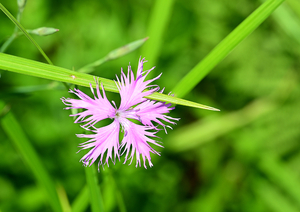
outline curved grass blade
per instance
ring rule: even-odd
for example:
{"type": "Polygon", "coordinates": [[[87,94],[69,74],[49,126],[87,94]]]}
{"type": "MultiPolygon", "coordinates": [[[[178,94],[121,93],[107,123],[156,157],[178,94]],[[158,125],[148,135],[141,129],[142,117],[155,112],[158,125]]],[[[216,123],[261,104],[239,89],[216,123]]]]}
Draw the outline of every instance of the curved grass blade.
{"type": "MultiPolygon", "coordinates": [[[[118,92],[115,82],[111,80],[95,76],[83,73],[80,73],[73,71],[60,67],[39,62],[2,53],[0,53],[0,69],[28,75],[67,83],[70,83],[82,86],[89,87],[91,82],[94,88],[96,86],[94,78],[98,78],[100,82],[105,86],[105,90],[112,92],[118,92]]],[[[218,109],[197,103],[159,93],[154,93],[146,98],[181,105],[210,110],[219,111],[218,109]]]]}
{"type": "Polygon", "coordinates": [[[236,46],[257,28],[280,4],[284,2],[284,0],[269,0],[264,3],[250,15],[237,27],[225,38],[202,60],[176,85],[173,91],[179,97],[183,97],[193,89],[209,72],[231,52],[236,46]]]}

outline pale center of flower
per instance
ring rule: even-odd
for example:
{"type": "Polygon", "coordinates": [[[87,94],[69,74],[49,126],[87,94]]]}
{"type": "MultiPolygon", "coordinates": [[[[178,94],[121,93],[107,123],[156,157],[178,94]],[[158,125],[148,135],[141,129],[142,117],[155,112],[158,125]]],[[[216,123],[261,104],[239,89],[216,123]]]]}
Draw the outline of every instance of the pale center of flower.
{"type": "Polygon", "coordinates": [[[122,111],[116,110],[114,118],[118,120],[125,118],[126,118],[126,113],[123,113],[126,111],[122,111]]]}

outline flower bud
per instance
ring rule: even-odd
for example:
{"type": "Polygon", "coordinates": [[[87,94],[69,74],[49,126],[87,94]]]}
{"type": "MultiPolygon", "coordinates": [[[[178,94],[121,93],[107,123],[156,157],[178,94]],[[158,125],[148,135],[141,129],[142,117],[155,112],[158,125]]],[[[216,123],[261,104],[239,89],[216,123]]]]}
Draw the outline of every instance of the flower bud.
{"type": "Polygon", "coordinates": [[[45,36],[53,34],[59,31],[59,29],[52,28],[48,27],[40,27],[42,28],[38,28],[33,30],[27,30],[28,32],[29,33],[41,36],[45,36]]]}
{"type": "Polygon", "coordinates": [[[144,42],[149,38],[147,37],[142,39],[141,39],[130,43],[112,51],[107,55],[107,60],[110,60],[118,58],[135,50],[144,44],[144,42]]]}
{"type": "Polygon", "coordinates": [[[28,0],[17,0],[18,6],[20,11],[23,11],[26,5],[27,1],[28,0]]]}

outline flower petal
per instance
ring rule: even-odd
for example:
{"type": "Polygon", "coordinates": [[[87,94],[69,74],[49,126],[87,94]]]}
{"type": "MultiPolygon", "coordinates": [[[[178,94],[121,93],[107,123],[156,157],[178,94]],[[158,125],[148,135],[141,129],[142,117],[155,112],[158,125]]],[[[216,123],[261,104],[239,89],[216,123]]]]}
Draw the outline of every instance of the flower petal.
{"type": "Polygon", "coordinates": [[[73,93],[79,97],[81,99],[61,98],[61,99],[65,105],[70,106],[64,109],[86,109],[85,111],[75,114],[69,115],[72,116],[78,116],[75,121],[75,123],[77,123],[88,122],[81,127],[88,128],[95,125],[94,124],[104,119],[113,117],[115,113],[115,109],[108,100],[105,93],[104,89],[102,84],[103,97],[100,92],[98,82],[97,85],[96,89],[97,93],[97,97],[94,93],[94,91],[91,85],[91,90],[94,96],[94,99],[93,99],[78,89],[75,88],[74,91],[70,90],[71,93],[73,93]]]}
{"type": "Polygon", "coordinates": [[[110,125],[100,128],[96,129],[95,134],[81,134],[77,135],[78,137],[83,138],[91,138],[90,140],[79,145],[83,149],[93,148],[85,155],[79,160],[83,162],[85,166],[91,166],[100,155],[100,159],[98,164],[98,168],[99,170],[99,165],[103,165],[107,164],[109,167],[108,161],[110,157],[114,164],[115,163],[115,159],[117,156],[119,160],[120,159],[118,149],[119,151],[119,132],[120,126],[119,122],[115,120],[115,121],[110,124],[110,125]],[[105,152],[106,154],[106,158],[104,163],[103,164],[103,159],[105,152]]]}
{"type": "Polygon", "coordinates": [[[140,58],[136,80],[135,78],[132,70],[130,64],[128,67],[128,71],[126,76],[121,68],[121,75],[120,80],[117,76],[117,80],[116,84],[119,90],[119,91],[121,98],[121,103],[119,109],[120,111],[125,110],[131,107],[144,101],[146,99],[142,97],[144,97],[151,94],[159,89],[159,87],[154,85],[148,85],[152,82],[160,77],[160,75],[153,79],[149,80],[145,82],[144,81],[146,77],[154,68],[154,67],[151,69],[144,72],[142,71],[143,69],[143,63],[146,62],[143,57],[142,61],[140,58]],[[150,89],[150,90],[143,92],[146,88],[150,89]]]}
{"type": "MultiPolygon", "coordinates": [[[[168,113],[176,107],[171,107],[170,108],[171,104],[167,104],[163,102],[159,102],[148,100],[138,105],[134,108],[135,114],[139,121],[143,124],[147,126],[150,126],[157,130],[157,128],[153,125],[153,121],[160,125],[164,127],[164,130],[166,126],[167,127],[171,128],[170,126],[166,125],[160,121],[164,121],[167,122],[171,124],[177,124],[174,122],[170,120],[174,120],[178,121],[180,119],[178,118],[173,118],[169,116],[163,115],[167,113],[168,113]]],[[[129,117],[132,118],[134,117],[129,117]]]]}
{"type": "Polygon", "coordinates": [[[150,137],[158,137],[155,135],[157,131],[156,132],[152,132],[146,131],[152,128],[151,127],[140,125],[135,124],[132,122],[126,119],[121,119],[120,123],[124,129],[124,137],[121,144],[120,149],[124,148],[122,155],[126,152],[124,164],[125,164],[128,159],[131,159],[131,163],[134,157],[135,154],[136,158],[136,167],[141,165],[140,155],[142,158],[144,167],[147,168],[146,164],[146,160],[148,160],[149,166],[152,167],[153,165],[151,161],[150,153],[154,153],[155,154],[160,155],[159,153],[152,148],[149,144],[150,143],[154,144],[154,145],[162,147],[161,145],[157,143],[158,142],[154,140],[149,138],[150,137]]]}

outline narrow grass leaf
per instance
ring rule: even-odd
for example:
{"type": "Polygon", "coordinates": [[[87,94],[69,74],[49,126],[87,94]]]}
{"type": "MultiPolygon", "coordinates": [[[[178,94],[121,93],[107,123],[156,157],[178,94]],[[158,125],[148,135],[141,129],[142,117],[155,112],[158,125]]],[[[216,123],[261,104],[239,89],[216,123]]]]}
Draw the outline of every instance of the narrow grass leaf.
{"type": "Polygon", "coordinates": [[[236,46],[257,28],[280,4],[284,2],[284,0],[268,0],[264,3],[250,15],[237,27],[225,38],[202,60],[176,85],[173,91],[178,97],[183,97],[193,89],[208,73],[230,53],[236,46]]]}
{"type": "Polygon", "coordinates": [[[89,194],[89,190],[87,186],[85,186],[81,191],[77,197],[76,197],[71,206],[72,210],[72,212],[82,212],[87,211],[87,208],[90,201],[89,194]]]}
{"type": "Polygon", "coordinates": [[[57,212],[61,212],[62,210],[58,196],[54,184],[51,179],[49,175],[43,165],[38,155],[30,143],[18,122],[12,113],[13,112],[8,112],[1,120],[1,124],[4,131],[11,140],[15,145],[22,156],[24,160],[31,170],[39,183],[45,190],[48,196],[48,199],[53,211],[57,212]]]}
{"type": "Polygon", "coordinates": [[[258,176],[256,176],[254,185],[252,187],[257,195],[257,197],[263,201],[272,211],[277,212],[295,212],[299,211],[300,208],[297,208],[288,197],[288,196],[285,195],[277,188],[269,182],[265,180],[258,176]]]}
{"type": "MultiPolygon", "coordinates": [[[[300,24],[299,17],[296,16],[293,12],[291,8],[284,4],[274,12],[274,17],[278,24],[284,31],[284,32],[292,38],[295,39],[300,45],[300,24]]],[[[299,5],[300,7],[300,2],[299,5]]]]}
{"type": "MultiPolygon", "coordinates": [[[[148,62],[149,61],[146,65],[146,67],[153,67],[156,62],[159,55],[160,49],[162,44],[163,36],[164,33],[167,28],[167,25],[171,16],[174,0],[156,0],[154,5],[152,9],[150,18],[147,31],[147,35],[149,36],[149,40],[142,48],[142,56],[147,58],[148,62]]],[[[150,72],[149,77],[151,77],[150,72]]]]}
{"type": "Polygon", "coordinates": [[[102,198],[98,182],[97,174],[94,166],[89,166],[91,167],[85,167],[84,169],[86,174],[86,178],[90,196],[90,200],[92,211],[93,212],[100,212],[104,211],[103,201],[102,198]]]}
{"type": "Polygon", "coordinates": [[[202,120],[191,124],[181,128],[173,132],[168,136],[168,140],[172,142],[166,142],[166,146],[176,152],[189,150],[194,149],[199,146],[215,139],[233,130],[244,126],[250,123],[260,117],[276,109],[277,105],[265,99],[259,99],[250,104],[241,110],[224,115],[216,117],[213,119],[209,118],[206,120],[202,120]]]}
{"type": "Polygon", "coordinates": [[[293,172],[286,167],[284,163],[279,160],[277,156],[271,153],[265,153],[258,164],[258,167],[263,171],[266,176],[280,188],[297,203],[299,208],[300,208],[300,185],[298,176],[293,172]]]}
{"type": "MultiPolygon", "coordinates": [[[[82,86],[89,87],[91,83],[96,88],[95,78],[98,78],[100,82],[104,85],[105,90],[112,92],[118,92],[115,82],[111,80],[95,76],[83,73],[80,73],[63,68],[35,61],[6,54],[0,52],[0,69],[42,78],[69,83],[82,86]]],[[[146,98],[181,105],[210,110],[218,111],[219,110],[208,106],[182,99],[159,93],[154,93],[146,98]]]]}

